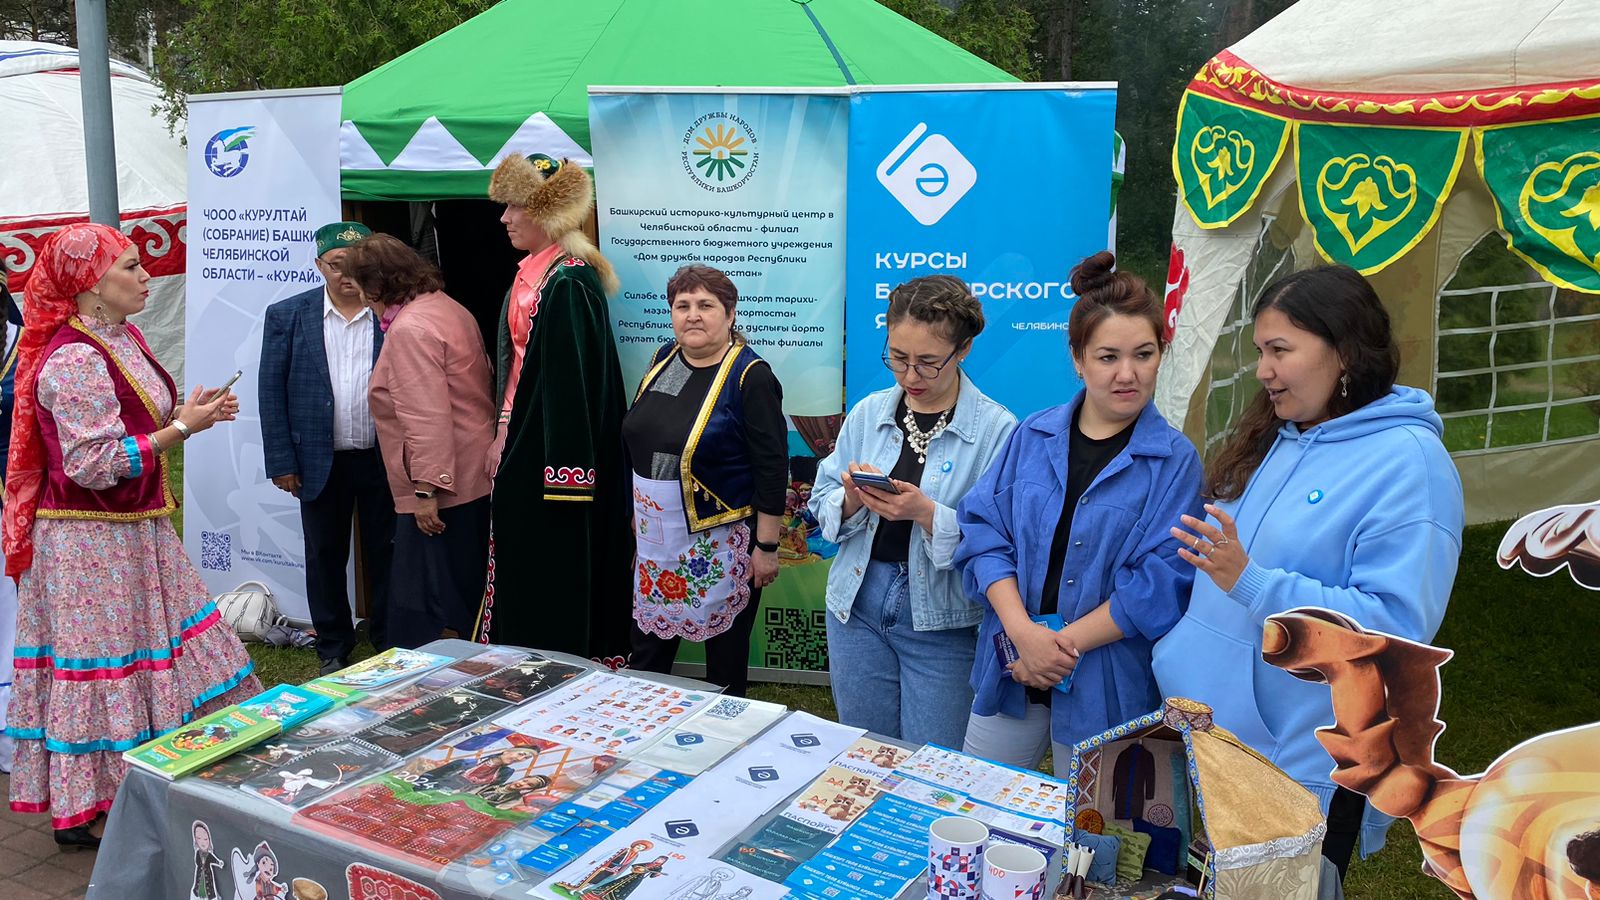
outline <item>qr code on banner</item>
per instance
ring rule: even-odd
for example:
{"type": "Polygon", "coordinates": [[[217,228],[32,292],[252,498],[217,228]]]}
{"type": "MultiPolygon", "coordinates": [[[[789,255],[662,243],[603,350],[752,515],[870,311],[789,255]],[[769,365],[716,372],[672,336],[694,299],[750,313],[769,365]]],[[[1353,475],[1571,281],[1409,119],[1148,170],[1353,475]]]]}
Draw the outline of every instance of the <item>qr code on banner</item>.
{"type": "Polygon", "coordinates": [[[764,632],[766,636],[764,662],[765,667],[810,671],[826,671],[828,667],[826,631],[826,611],[822,609],[809,610],[789,607],[769,606],[765,608],[764,632]]]}
{"type": "Polygon", "coordinates": [[[231,534],[206,531],[201,531],[201,544],[200,567],[214,571],[232,571],[231,534]]]}

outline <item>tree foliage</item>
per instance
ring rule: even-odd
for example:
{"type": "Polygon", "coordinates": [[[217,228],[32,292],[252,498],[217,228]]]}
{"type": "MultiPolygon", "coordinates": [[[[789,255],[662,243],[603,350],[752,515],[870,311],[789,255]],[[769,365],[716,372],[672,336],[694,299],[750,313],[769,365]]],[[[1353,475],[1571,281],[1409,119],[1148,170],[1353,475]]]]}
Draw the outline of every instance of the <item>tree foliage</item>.
{"type": "MultiPolygon", "coordinates": [[[[181,13],[181,0],[107,0],[107,29],[111,56],[143,67],[150,63],[148,52],[153,43],[158,45],[166,31],[181,13]]],[[[74,0],[0,0],[0,39],[40,41],[77,47],[76,13],[74,0]]]]}
{"type": "Polygon", "coordinates": [[[1023,80],[1036,80],[1038,76],[1035,55],[1032,46],[1037,27],[1033,14],[1024,6],[1005,0],[967,0],[952,9],[936,0],[878,0],[882,5],[998,67],[1023,80]]]}
{"type": "Polygon", "coordinates": [[[885,5],[1024,80],[1115,81],[1119,85],[1117,127],[1127,146],[1127,172],[1119,197],[1119,250],[1147,278],[1158,280],[1164,272],[1176,195],[1169,162],[1178,102],[1187,83],[1205,61],[1292,4],[1291,0],[957,0],[878,0],[885,5]]]}
{"type": "Polygon", "coordinates": [[[495,0],[212,0],[183,0],[185,19],[155,52],[156,74],[163,88],[163,106],[170,125],[183,115],[185,94],[338,85],[351,81],[493,6],[495,0]]]}

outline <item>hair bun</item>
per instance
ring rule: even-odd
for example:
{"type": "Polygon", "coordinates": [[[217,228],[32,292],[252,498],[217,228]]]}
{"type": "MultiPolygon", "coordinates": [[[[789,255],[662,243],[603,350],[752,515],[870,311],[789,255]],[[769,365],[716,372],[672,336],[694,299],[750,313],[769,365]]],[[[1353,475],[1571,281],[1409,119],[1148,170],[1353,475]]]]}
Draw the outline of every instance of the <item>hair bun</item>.
{"type": "Polygon", "coordinates": [[[1111,284],[1116,277],[1115,265],[1116,261],[1115,255],[1109,250],[1102,250],[1084,259],[1070,274],[1070,285],[1073,293],[1081,299],[1096,300],[1091,295],[1111,284]]]}

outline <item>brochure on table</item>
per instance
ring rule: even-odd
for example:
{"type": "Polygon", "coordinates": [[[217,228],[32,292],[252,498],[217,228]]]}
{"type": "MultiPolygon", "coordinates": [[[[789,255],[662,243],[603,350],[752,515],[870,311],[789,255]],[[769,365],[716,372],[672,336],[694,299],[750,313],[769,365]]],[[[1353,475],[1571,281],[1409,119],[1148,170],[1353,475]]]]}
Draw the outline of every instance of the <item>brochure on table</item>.
{"type": "Polygon", "coordinates": [[[505,888],[548,900],[799,897],[892,898],[925,875],[927,826],[946,814],[970,815],[989,823],[997,836],[1056,854],[1065,835],[1065,784],[1040,774],[977,760],[934,745],[912,751],[846,726],[772,704],[571,665],[502,647],[460,660],[407,650],[297,688],[274,689],[251,702],[293,724],[278,736],[208,765],[196,777],[291,809],[298,825],[437,872],[443,883],[465,883],[485,895],[505,888]]]}

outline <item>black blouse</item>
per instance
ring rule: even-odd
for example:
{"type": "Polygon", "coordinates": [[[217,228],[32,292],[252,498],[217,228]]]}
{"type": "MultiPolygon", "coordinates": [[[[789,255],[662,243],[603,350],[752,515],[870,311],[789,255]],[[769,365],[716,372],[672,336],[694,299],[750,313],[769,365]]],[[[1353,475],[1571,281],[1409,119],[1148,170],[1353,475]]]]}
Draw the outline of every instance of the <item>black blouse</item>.
{"type": "MultiPolygon", "coordinates": [[[[719,365],[691,366],[678,353],[626,414],[622,424],[622,434],[634,474],[655,480],[676,480],[681,477],[680,462],[690,431],[714,381],[719,365]]],[[[752,366],[744,376],[742,387],[747,445],[754,469],[754,511],[776,516],[783,516],[788,483],[787,428],[781,407],[781,387],[768,365],[752,366]]]]}

